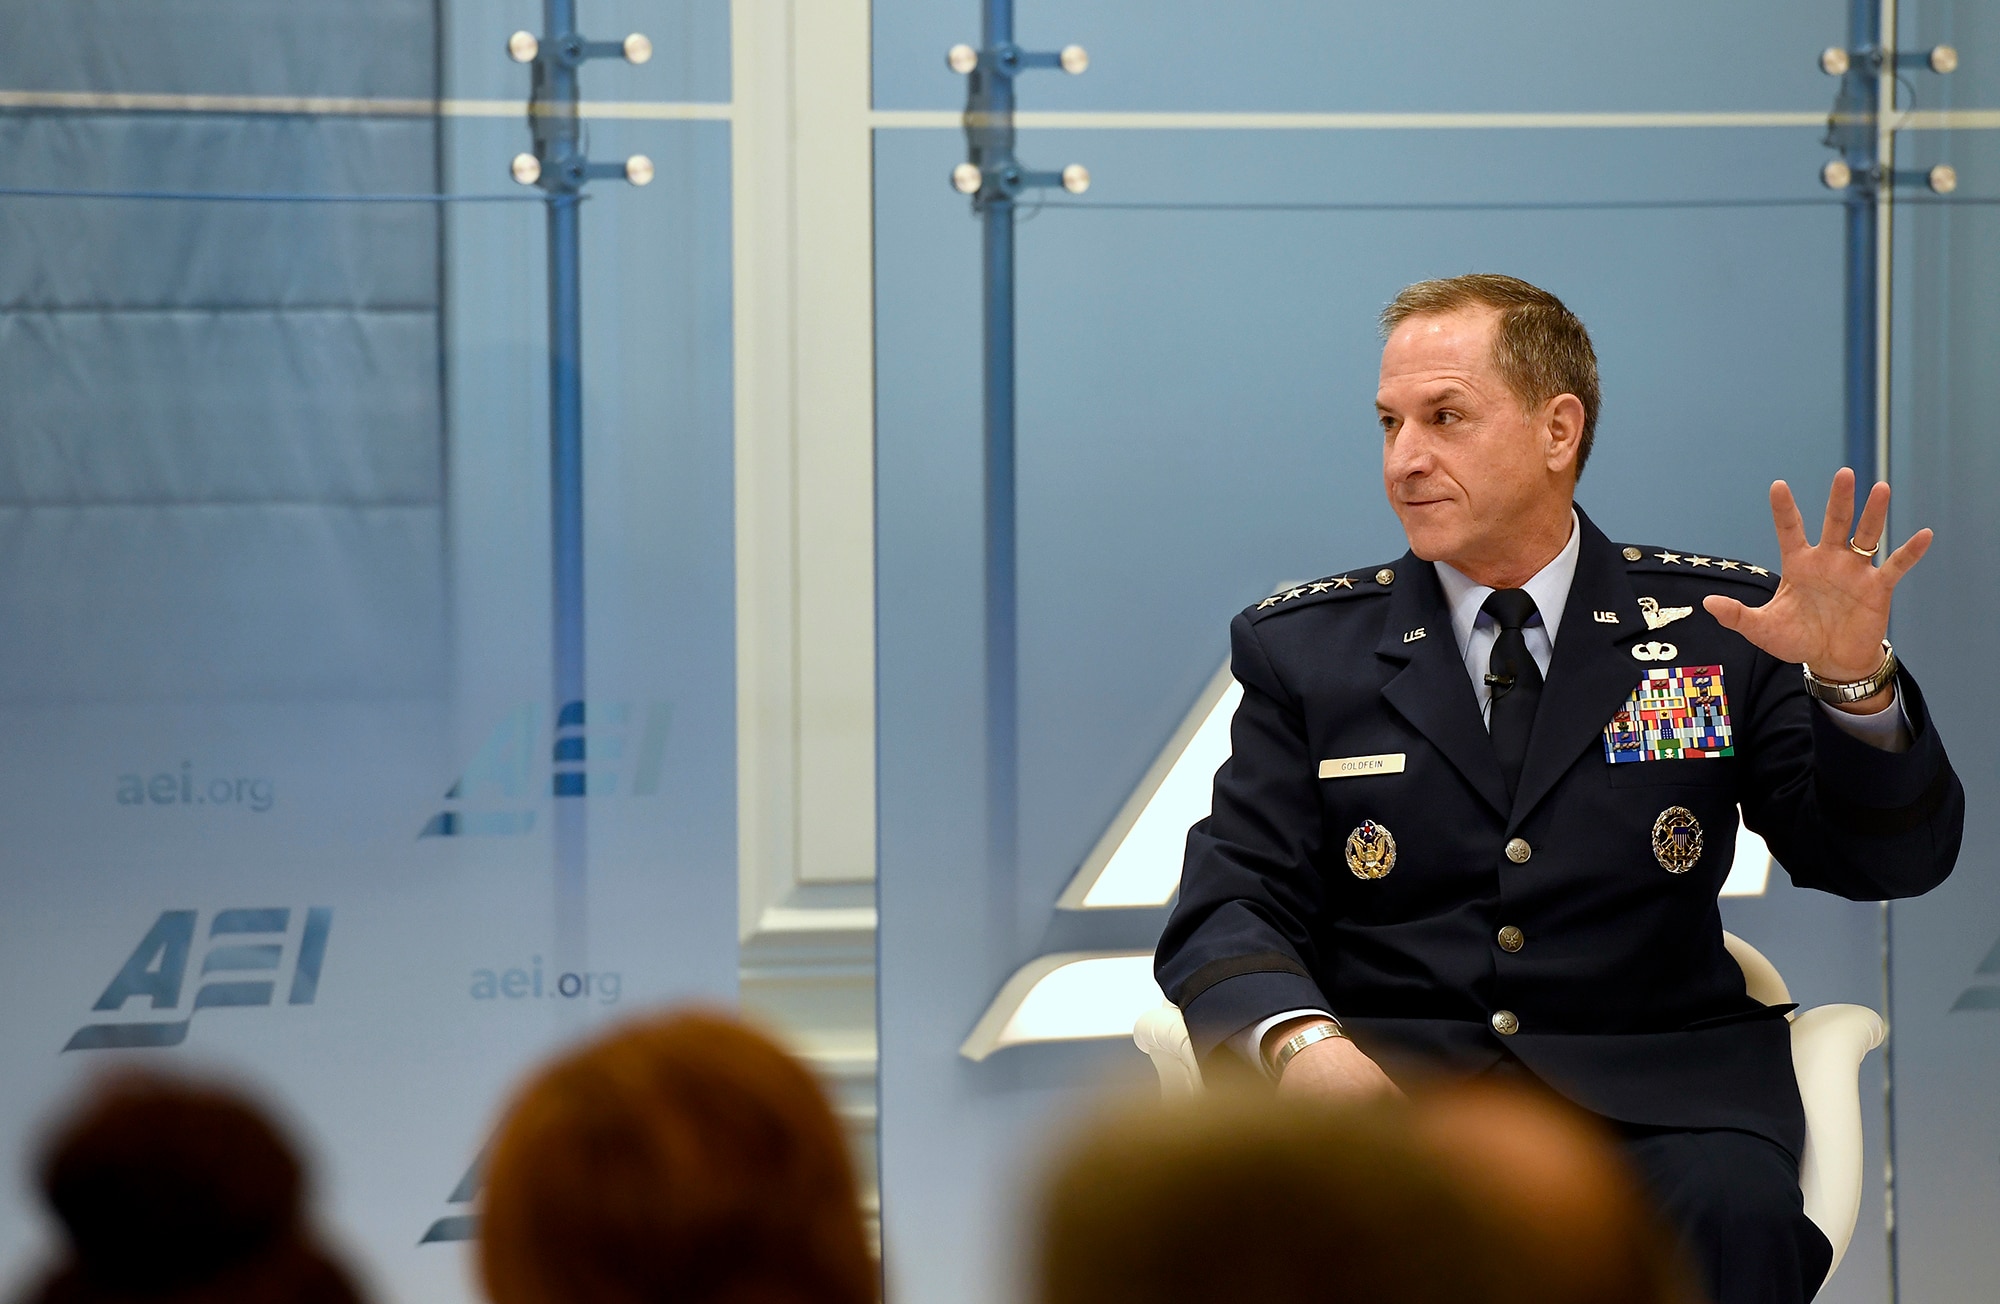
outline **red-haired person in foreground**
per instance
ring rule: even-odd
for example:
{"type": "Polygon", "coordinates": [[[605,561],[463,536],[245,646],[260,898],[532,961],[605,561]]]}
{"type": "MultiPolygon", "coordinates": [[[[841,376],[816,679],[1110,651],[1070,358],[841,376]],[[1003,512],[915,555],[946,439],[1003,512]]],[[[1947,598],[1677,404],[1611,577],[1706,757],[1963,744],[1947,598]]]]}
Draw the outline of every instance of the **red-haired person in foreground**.
{"type": "Polygon", "coordinates": [[[486,1290],[494,1304],[874,1304],[878,1287],[844,1135],[821,1090],[805,1068],[771,1041],[724,1016],[686,1013],[630,1025],[557,1060],[534,1077],[508,1110],[490,1156],[479,1252],[486,1290]]]}
{"type": "Polygon", "coordinates": [[[360,1304],[360,1296],[346,1274],[322,1249],[303,1221],[303,1167],[290,1145],[257,1107],[227,1089],[135,1074],[113,1079],[91,1096],[59,1127],[40,1164],[41,1191],[67,1236],[66,1255],[22,1300],[36,1304],[360,1304]]]}

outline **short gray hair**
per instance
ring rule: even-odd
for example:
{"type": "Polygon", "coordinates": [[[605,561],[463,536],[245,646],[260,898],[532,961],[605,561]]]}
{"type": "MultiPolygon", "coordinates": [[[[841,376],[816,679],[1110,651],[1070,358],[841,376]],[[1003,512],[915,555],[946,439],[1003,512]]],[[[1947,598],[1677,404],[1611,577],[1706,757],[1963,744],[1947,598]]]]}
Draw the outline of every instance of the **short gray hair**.
{"type": "Polygon", "coordinates": [[[1401,290],[1381,314],[1380,324],[1385,339],[1411,317],[1441,315],[1477,306],[1495,308],[1500,316],[1492,358],[1503,379],[1523,405],[1531,409],[1561,394],[1574,394],[1584,406],[1584,421],[1576,462],[1579,477],[1591,450],[1601,399],[1597,361],[1590,338],[1582,322],[1554,295],[1518,278],[1495,273],[1476,273],[1415,283],[1401,290]]]}

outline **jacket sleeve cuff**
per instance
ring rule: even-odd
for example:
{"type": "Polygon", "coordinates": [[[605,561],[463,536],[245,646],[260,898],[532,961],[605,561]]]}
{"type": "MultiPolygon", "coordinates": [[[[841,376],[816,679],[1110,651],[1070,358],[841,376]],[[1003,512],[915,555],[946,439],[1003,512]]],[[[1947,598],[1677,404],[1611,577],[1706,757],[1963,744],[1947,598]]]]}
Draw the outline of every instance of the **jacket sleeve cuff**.
{"type": "Polygon", "coordinates": [[[1897,680],[1898,699],[1912,735],[1908,751],[1898,753],[1883,750],[1853,736],[1820,710],[1812,712],[1817,780],[1824,795],[1830,798],[1829,811],[1838,821],[1840,810],[1849,809],[1867,823],[1869,815],[1908,812],[1920,821],[1930,812],[1916,813],[1929,799],[1943,768],[1942,750],[1919,688],[1906,670],[1899,670],[1897,680]]]}
{"type": "Polygon", "coordinates": [[[1321,1010],[1332,1008],[1313,980],[1303,974],[1273,970],[1238,974],[1210,985],[1181,1006],[1197,1059],[1205,1060],[1232,1037],[1250,1029],[1274,1015],[1302,1009],[1321,1010]]]}

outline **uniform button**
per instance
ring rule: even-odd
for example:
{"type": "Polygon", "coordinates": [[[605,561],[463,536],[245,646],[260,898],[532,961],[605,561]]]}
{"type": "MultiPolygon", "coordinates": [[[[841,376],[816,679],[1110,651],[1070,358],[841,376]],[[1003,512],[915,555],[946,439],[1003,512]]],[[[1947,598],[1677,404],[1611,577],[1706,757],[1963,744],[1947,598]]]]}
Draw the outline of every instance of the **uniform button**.
{"type": "Polygon", "coordinates": [[[1525,944],[1525,938],[1521,929],[1511,924],[1500,928],[1497,935],[1498,945],[1507,953],[1517,953],[1522,950],[1525,944]]]}
{"type": "Polygon", "coordinates": [[[1638,548],[1634,546],[1626,546],[1623,550],[1623,556],[1628,561],[1639,561],[1643,555],[1642,551],[1638,548]]]}
{"type": "Polygon", "coordinates": [[[1526,863],[1532,855],[1532,848],[1526,840],[1517,837],[1508,841],[1504,849],[1505,854],[1510,861],[1517,864],[1526,863]]]}
{"type": "Polygon", "coordinates": [[[1517,1032],[1520,1025],[1517,1016],[1511,1011],[1503,1009],[1493,1013],[1490,1019],[1490,1024],[1495,1032],[1503,1036],[1512,1036],[1517,1032]]]}
{"type": "Polygon", "coordinates": [[[1384,568],[1377,571],[1374,577],[1378,585],[1385,586],[1391,585],[1395,577],[1393,569],[1384,568]]]}

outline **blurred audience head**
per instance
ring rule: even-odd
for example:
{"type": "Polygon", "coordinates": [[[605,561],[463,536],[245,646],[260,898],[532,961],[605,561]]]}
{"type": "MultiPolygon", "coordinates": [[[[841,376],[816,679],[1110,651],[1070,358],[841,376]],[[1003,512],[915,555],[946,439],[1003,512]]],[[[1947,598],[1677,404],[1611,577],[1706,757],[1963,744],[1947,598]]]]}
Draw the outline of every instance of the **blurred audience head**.
{"type": "Polygon", "coordinates": [[[360,1296],[345,1273],[320,1248],[304,1221],[302,1164],[292,1148],[258,1107],[228,1089],[132,1073],[107,1081],[61,1124],[43,1153],[39,1175],[42,1192],[66,1236],[66,1255],[24,1298],[41,1304],[358,1304],[360,1296]]]}
{"type": "Polygon", "coordinates": [[[1510,1092],[1464,1090],[1409,1105],[1332,1106],[1255,1097],[1207,1098],[1191,1106],[1146,1108],[1102,1119],[1057,1163],[1040,1213],[1036,1304],[1230,1304],[1242,1300],[1364,1304],[1697,1304],[1671,1248],[1605,1139],[1557,1103],[1510,1092]]]}
{"type": "Polygon", "coordinates": [[[1693,1304],[1699,1297],[1670,1233],[1649,1205],[1610,1138],[1595,1121],[1553,1095],[1495,1087],[1465,1086],[1423,1099],[1413,1117],[1415,1130],[1484,1210],[1508,1251],[1509,1265],[1525,1265],[1530,1298],[1548,1304],[1693,1304]]]}
{"type": "Polygon", "coordinates": [[[803,1066],[768,1039],[726,1016],[686,1013],[633,1024],[558,1060],[531,1080],[506,1115],[489,1158],[479,1252],[487,1291],[494,1304],[875,1304],[877,1285],[845,1137],[819,1086],[803,1066]]]}
{"type": "Polygon", "coordinates": [[[1247,1097],[1207,1098],[1191,1106],[1145,1109],[1100,1121],[1057,1166],[1043,1208],[1037,1269],[1039,1304],[1222,1304],[1244,1300],[1384,1304],[1457,1304],[1489,1298],[1477,1290],[1483,1274],[1473,1251],[1485,1244],[1478,1211],[1407,1127],[1401,1110],[1389,1107],[1342,1109],[1247,1097]]]}

